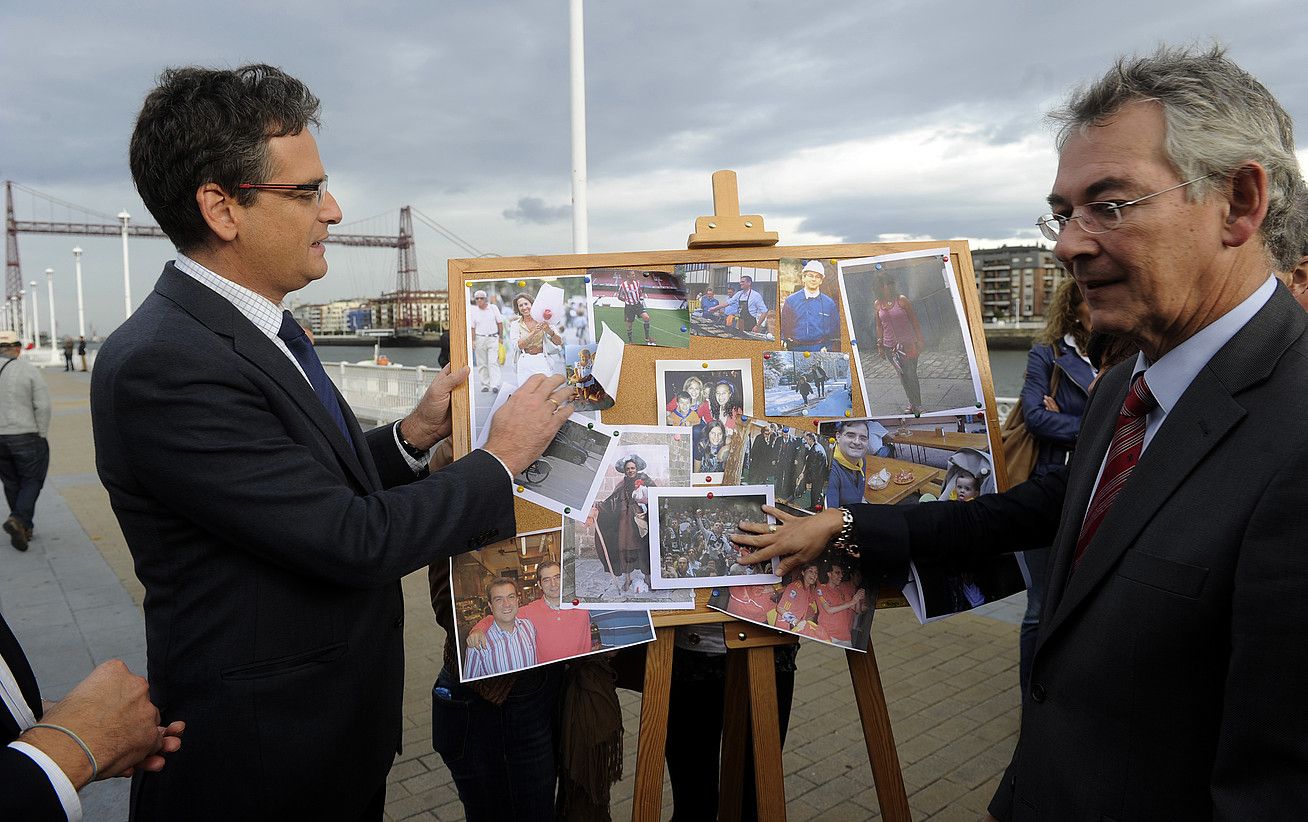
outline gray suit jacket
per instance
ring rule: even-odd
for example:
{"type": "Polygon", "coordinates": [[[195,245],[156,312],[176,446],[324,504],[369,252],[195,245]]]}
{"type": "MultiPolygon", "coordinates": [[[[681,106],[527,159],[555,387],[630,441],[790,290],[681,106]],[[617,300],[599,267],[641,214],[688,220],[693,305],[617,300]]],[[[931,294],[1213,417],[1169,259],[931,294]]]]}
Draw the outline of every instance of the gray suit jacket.
{"type": "Polygon", "coordinates": [[[1000,820],[1281,819],[1300,817],[1308,807],[1308,661],[1301,638],[1308,619],[1308,515],[1301,489],[1308,462],[1308,319],[1284,288],[1279,286],[1269,302],[1201,371],[1163,423],[1090,545],[1078,570],[1070,572],[1074,547],[1101,461],[1110,443],[1132,368],[1128,362],[1104,376],[1089,406],[1075,456],[1068,468],[972,503],[891,508],[861,506],[856,515],[868,570],[884,572],[913,555],[959,560],[1052,544],[1050,579],[1017,748],[990,810],[1000,820]]]}
{"type": "Polygon", "coordinates": [[[353,448],[290,360],[229,303],[170,264],[140,308],[103,344],[93,375],[91,399],[97,466],[146,591],[144,603],[150,692],[165,721],[186,720],[185,744],[159,774],[139,774],[133,786],[134,819],[353,819],[383,784],[400,741],[404,610],[399,578],[410,572],[515,533],[510,478],[494,458],[479,451],[428,477],[416,478],[399,453],[388,425],[365,434],[345,407],[353,448]]]}

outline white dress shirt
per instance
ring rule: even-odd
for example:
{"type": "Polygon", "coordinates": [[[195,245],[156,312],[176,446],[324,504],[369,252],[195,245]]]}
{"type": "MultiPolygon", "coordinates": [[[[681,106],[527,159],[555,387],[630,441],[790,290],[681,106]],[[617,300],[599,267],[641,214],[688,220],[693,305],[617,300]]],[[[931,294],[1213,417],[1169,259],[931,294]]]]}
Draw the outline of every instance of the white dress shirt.
{"type": "MultiPolygon", "coordinates": [[[[68,777],[51,758],[35,746],[16,740],[7,746],[30,757],[45,773],[59,798],[69,822],[79,822],[82,818],[82,809],[77,792],[68,777]]],[[[36,723],[36,719],[6,661],[0,656],[0,701],[13,717],[21,733],[36,723]]]]}

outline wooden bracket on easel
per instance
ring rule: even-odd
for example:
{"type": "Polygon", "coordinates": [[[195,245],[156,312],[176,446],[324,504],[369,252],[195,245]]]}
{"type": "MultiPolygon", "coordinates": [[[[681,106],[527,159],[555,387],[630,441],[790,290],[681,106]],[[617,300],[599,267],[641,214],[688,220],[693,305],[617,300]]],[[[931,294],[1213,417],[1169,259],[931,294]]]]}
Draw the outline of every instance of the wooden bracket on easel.
{"type": "Polygon", "coordinates": [[[727,247],[763,247],[775,245],[780,241],[778,233],[765,231],[762,215],[740,215],[736,172],[729,170],[719,170],[712,174],[712,184],[715,215],[696,218],[695,232],[688,237],[687,249],[701,249],[727,247]]]}

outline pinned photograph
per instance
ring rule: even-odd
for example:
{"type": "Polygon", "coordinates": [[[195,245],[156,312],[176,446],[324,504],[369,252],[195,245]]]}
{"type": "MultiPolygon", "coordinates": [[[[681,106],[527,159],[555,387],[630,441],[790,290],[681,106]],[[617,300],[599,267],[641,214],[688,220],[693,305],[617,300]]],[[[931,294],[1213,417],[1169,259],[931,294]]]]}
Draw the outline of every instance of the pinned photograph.
{"type": "Polygon", "coordinates": [[[765,399],[765,416],[777,416],[842,417],[853,408],[849,354],[844,353],[797,351],[774,351],[764,353],[763,372],[765,399]]]}
{"type": "Polygon", "coordinates": [[[687,588],[771,583],[780,582],[782,578],[758,566],[742,564],[739,559],[747,551],[731,541],[730,536],[741,532],[737,524],[743,520],[758,522],[761,517],[772,520],[761,512],[762,505],[771,505],[774,500],[772,489],[766,486],[717,487],[711,492],[693,488],[652,488],[649,494],[651,509],[650,550],[654,589],[687,588]]]}
{"type": "Polygon", "coordinates": [[[616,445],[612,429],[597,423],[579,423],[574,416],[565,423],[541,456],[514,478],[518,495],[529,501],[574,519],[584,520],[598,490],[601,468],[616,445]]]}
{"type": "Polygon", "coordinates": [[[731,442],[744,417],[753,414],[752,363],[746,359],[729,360],[656,360],[656,395],[664,426],[689,429],[692,435],[693,483],[720,484],[731,442]]]}
{"type": "Polygon", "coordinates": [[[779,261],[780,331],[782,345],[788,350],[813,352],[841,350],[840,327],[840,293],[837,267],[834,260],[784,258],[779,261]]]}
{"type": "Polygon", "coordinates": [[[655,634],[649,614],[644,611],[601,611],[569,610],[561,607],[561,566],[559,560],[560,530],[554,529],[517,536],[450,559],[450,584],[455,620],[455,640],[461,681],[466,682],[650,641],[655,634]]]}
{"type": "Polygon", "coordinates": [[[942,248],[841,261],[838,265],[842,299],[859,373],[864,406],[872,415],[919,414],[946,411],[974,411],[983,398],[975,356],[947,248],[942,248]]]}
{"type": "Polygon", "coordinates": [[[825,507],[833,446],[815,430],[806,431],[756,418],[747,418],[739,436],[733,440],[723,480],[723,485],[768,485],[773,487],[776,505],[789,513],[815,513],[825,507]]]}
{"type": "Polygon", "coordinates": [[[778,269],[716,263],[695,263],[676,266],[675,270],[685,283],[690,295],[690,329],[694,336],[763,341],[776,340],[778,281],[778,269]]]}
{"type": "Polygon", "coordinates": [[[864,589],[857,564],[845,557],[843,552],[828,551],[816,560],[790,572],[781,583],[715,588],[707,603],[710,607],[750,622],[843,648],[866,652],[874,610],[873,594],[864,589]]]}
{"type": "Polygon", "coordinates": [[[572,402],[575,412],[585,413],[606,410],[612,407],[615,401],[607,392],[601,383],[596,372],[596,344],[568,345],[565,349],[565,376],[567,384],[573,386],[576,393],[572,402]]]}
{"type": "Polygon", "coordinates": [[[685,285],[674,272],[635,269],[593,268],[588,271],[590,275],[596,325],[603,323],[615,330],[624,329],[626,343],[679,348],[689,347],[689,308],[685,285]]]}
{"type": "Polygon", "coordinates": [[[689,485],[691,465],[691,443],[689,433],[651,426],[623,426],[616,444],[616,458],[603,474],[592,509],[584,524],[565,519],[563,534],[563,599],[565,607],[684,609],[694,607],[693,592],[682,590],[652,590],[651,585],[649,489],[689,485]]]}
{"type": "Polygon", "coordinates": [[[589,346],[595,343],[594,330],[589,320],[589,287],[584,276],[569,276],[477,281],[467,283],[467,329],[469,364],[472,370],[468,380],[471,432],[474,438],[484,429],[502,393],[510,392],[534,374],[565,377],[567,372],[567,346],[589,346]]]}
{"type": "MultiPolygon", "coordinates": [[[[935,503],[939,501],[970,502],[997,489],[985,416],[974,414],[844,420],[823,423],[818,430],[834,447],[827,497],[828,507],[862,502],[908,505],[935,503]]],[[[911,577],[903,592],[920,621],[926,622],[1011,595],[1026,587],[1018,561],[1010,554],[964,566],[921,560],[915,561],[910,568],[911,577]]]]}

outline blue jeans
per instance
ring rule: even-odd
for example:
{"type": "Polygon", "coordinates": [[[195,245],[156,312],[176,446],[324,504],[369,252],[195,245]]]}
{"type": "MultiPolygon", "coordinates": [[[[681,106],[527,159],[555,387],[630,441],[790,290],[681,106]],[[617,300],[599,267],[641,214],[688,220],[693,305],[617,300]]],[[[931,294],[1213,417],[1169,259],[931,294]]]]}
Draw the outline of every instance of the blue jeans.
{"type": "Polygon", "coordinates": [[[508,698],[499,707],[481,698],[447,669],[442,670],[433,689],[432,740],[434,748],[450,770],[469,822],[506,820],[550,822],[555,816],[556,761],[555,756],[556,711],[564,667],[556,663],[520,672],[508,698]]]}
{"type": "Polygon", "coordinates": [[[1019,646],[1020,653],[1019,666],[1020,687],[1023,701],[1028,691],[1033,659],[1046,589],[1047,576],[1050,548],[1022,551],[1031,578],[1031,582],[1027,592],[1027,605],[1021,624],[1019,646]]]}
{"type": "Polygon", "coordinates": [[[32,528],[35,505],[47,475],[50,454],[47,440],[36,433],[0,435],[0,474],[11,515],[17,518],[28,528],[32,528]]]}

